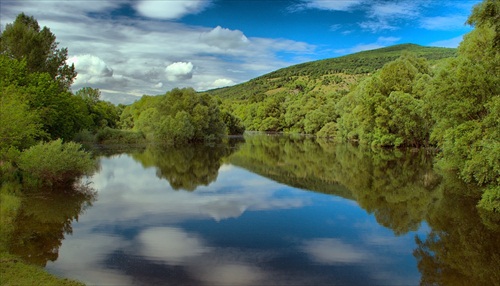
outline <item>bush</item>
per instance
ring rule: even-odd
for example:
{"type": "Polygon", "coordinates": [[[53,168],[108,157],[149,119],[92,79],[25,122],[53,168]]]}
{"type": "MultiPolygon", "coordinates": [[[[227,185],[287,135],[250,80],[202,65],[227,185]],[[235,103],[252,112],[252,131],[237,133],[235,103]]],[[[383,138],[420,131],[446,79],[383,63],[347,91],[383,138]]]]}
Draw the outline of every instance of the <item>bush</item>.
{"type": "Polygon", "coordinates": [[[143,133],[134,131],[114,129],[107,127],[98,131],[95,137],[98,143],[112,143],[133,144],[142,143],[146,141],[143,133]]]}
{"type": "Polygon", "coordinates": [[[493,212],[500,213],[500,186],[491,186],[487,188],[486,189],[482,195],[482,198],[479,203],[478,206],[485,210],[493,212]]]}
{"type": "Polygon", "coordinates": [[[89,153],[81,150],[81,145],[73,142],[63,143],[61,139],[46,143],[41,143],[30,148],[21,153],[18,164],[23,174],[23,179],[33,178],[37,183],[48,184],[69,182],[83,175],[90,174],[95,168],[95,164],[89,153]]]}
{"type": "Polygon", "coordinates": [[[318,131],[317,136],[318,137],[329,138],[333,138],[337,137],[337,132],[338,130],[336,122],[329,122],[318,131]]]}

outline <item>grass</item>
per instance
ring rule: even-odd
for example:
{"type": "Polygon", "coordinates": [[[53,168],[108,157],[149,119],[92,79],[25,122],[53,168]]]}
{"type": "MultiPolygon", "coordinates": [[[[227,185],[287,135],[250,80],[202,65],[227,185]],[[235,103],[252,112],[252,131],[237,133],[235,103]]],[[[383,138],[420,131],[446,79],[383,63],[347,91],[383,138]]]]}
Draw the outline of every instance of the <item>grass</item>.
{"type": "Polygon", "coordinates": [[[14,230],[14,221],[17,215],[17,212],[21,204],[21,199],[18,194],[20,185],[15,183],[3,182],[0,191],[0,285],[40,285],[49,286],[54,285],[71,286],[84,285],[83,283],[67,279],[59,278],[46,272],[43,267],[28,264],[17,257],[8,253],[8,244],[11,234],[14,230]]]}
{"type": "Polygon", "coordinates": [[[27,264],[18,258],[7,253],[0,253],[0,285],[36,285],[53,286],[75,286],[86,285],[80,282],[63,278],[59,278],[46,272],[42,267],[27,264]]]}

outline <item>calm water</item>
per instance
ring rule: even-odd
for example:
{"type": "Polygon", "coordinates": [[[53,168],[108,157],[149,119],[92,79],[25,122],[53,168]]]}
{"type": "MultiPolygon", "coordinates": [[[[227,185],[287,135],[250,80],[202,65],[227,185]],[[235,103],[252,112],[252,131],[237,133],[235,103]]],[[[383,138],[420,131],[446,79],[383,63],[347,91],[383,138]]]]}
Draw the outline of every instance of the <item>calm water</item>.
{"type": "Polygon", "coordinates": [[[26,198],[19,217],[20,225],[12,250],[34,263],[45,266],[49,272],[91,284],[124,285],[412,285],[436,283],[442,285],[494,285],[499,283],[498,266],[500,262],[498,218],[492,218],[476,211],[477,193],[473,188],[463,185],[451,175],[435,173],[432,166],[432,157],[422,152],[372,152],[351,146],[334,144],[298,137],[251,135],[242,140],[214,146],[154,147],[119,152],[108,149],[100,158],[100,169],[76,195],[32,195],[26,198]]]}

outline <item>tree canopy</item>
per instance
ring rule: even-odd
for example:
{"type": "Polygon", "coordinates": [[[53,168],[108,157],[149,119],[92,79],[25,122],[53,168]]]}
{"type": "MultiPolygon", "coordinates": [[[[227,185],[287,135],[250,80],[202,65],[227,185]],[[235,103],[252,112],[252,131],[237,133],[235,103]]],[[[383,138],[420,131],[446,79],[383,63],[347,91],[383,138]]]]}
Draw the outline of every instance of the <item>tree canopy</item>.
{"type": "Polygon", "coordinates": [[[41,29],[36,19],[32,16],[28,16],[23,13],[19,14],[14,22],[6,25],[4,30],[0,36],[0,53],[21,61],[26,61],[27,69],[30,73],[36,72],[47,73],[60,84],[62,88],[68,89],[72,83],[77,74],[73,65],[70,66],[66,64],[68,53],[67,48],[58,48],[58,43],[54,34],[46,26],[41,29]]]}

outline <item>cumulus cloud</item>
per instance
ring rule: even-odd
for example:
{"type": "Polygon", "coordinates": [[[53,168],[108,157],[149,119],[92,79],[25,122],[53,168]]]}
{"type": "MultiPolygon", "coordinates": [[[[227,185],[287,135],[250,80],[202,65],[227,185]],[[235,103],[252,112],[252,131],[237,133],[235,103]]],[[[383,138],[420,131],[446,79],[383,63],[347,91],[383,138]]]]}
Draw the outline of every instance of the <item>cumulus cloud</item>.
{"type": "Polygon", "coordinates": [[[209,249],[200,238],[185,232],[181,229],[173,227],[157,227],[143,231],[138,238],[142,248],[141,249],[142,255],[172,264],[179,264],[192,257],[198,256],[210,250],[209,249]]]}
{"type": "Polygon", "coordinates": [[[217,26],[217,27],[208,32],[202,34],[201,37],[202,41],[211,46],[212,46],[227,50],[228,49],[235,49],[243,46],[249,43],[248,39],[241,31],[237,30],[232,30],[225,28],[220,27],[222,26],[217,26]]]}
{"type": "Polygon", "coordinates": [[[41,26],[48,26],[57,37],[60,47],[67,47],[73,61],[83,55],[90,55],[79,60],[80,64],[75,64],[78,71],[78,77],[72,87],[74,91],[85,85],[100,89],[104,98],[115,103],[130,103],[145,94],[153,95],[162,93],[173,88],[185,86],[212,88],[242,82],[274,70],[300,62],[285,56],[296,54],[312,53],[316,47],[306,43],[283,39],[261,38],[257,37],[247,38],[242,31],[218,27],[191,26],[175,21],[161,21],[167,14],[148,17],[153,11],[148,12],[147,5],[152,5],[149,9],[160,11],[162,7],[177,7],[178,15],[185,13],[196,13],[208,7],[210,1],[148,1],[152,3],[124,0],[104,0],[92,5],[79,1],[35,1],[28,0],[2,2],[1,17],[5,23],[12,22],[21,11],[34,16],[41,26]],[[135,10],[141,7],[143,17],[109,17],[109,14],[131,4],[135,10]],[[183,61],[193,63],[193,71],[175,72],[175,65],[166,70],[166,65],[183,61]],[[90,54],[97,59],[91,60],[90,54]],[[192,76],[196,68],[196,77],[192,76]],[[84,65],[80,62],[91,62],[84,65]],[[234,70],[242,71],[235,74],[234,70]]]}
{"type": "Polygon", "coordinates": [[[80,85],[89,83],[92,84],[103,82],[106,78],[113,77],[113,71],[103,60],[96,56],[88,54],[83,55],[79,55],[69,58],[67,62],[69,65],[74,64],[75,68],[78,73],[77,77],[75,81],[75,85],[80,85]]]}
{"type": "Polygon", "coordinates": [[[135,7],[138,12],[143,16],[151,18],[172,20],[170,19],[177,19],[189,14],[195,14],[205,9],[210,3],[210,1],[204,0],[176,1],[155,1],[147,0],[145,1],[139,1],[135,7]]]}
{"type": "Polygon", "coordinates": [[[319,263],[328,264],[352,264],[365,262],[373,258],[372,254],[365,250],[356,248],[352,245],[343,242],[338,239],[328,238],[322,239],[314,239],[305,243],[303,249],[311,258],[319,263]]]}
{"type": "Polygon", "coordinates": [[[193,64],[190,62],[175,62],[166,67],[165,71],[168,80],[171,81],[184,80],[191,79],[193,74],[193,64]]]}
{"type": "Polygon", "coordinates": [[[218,88],[221,87],[230,86],[236,84],[232,80],[224,78],[221,78],[216,80],[212,83],[212,87],[214,88],[218,88]]]}

